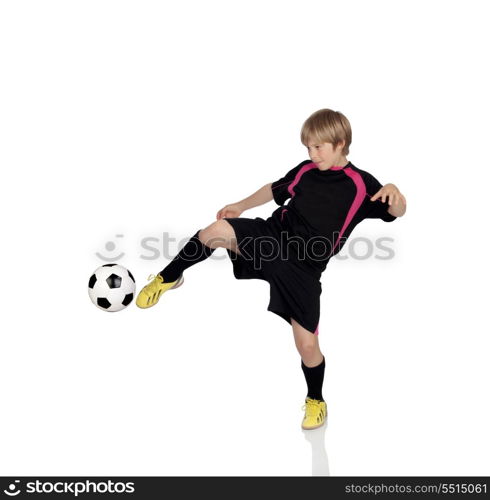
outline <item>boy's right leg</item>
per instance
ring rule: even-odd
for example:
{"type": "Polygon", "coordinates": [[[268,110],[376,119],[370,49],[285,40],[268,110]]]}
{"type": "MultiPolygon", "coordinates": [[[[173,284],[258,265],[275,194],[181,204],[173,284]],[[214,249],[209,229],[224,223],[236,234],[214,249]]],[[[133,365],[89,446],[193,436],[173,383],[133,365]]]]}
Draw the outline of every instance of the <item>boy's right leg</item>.
{"type": "Polygon", "coordinates": [[[236,247],[236,237],[232,226],[226,220],[218,220],[204,229],[199,231],[193,236],[189,240],[175,258],[154,278],[150,277],[153,280],[141,290],[136,301],[137,306],[143,308],[147,308],[156,304],[163,293],[180,285],[183,280],[183,272],[191,266],[208,258],[214,251],[218,247],[228,248],[238,253],[240,253],[236,247]]]}
{"type": "Polygon", "coordinates": [[[207,227],[199,231],[193,236],[190,239],[175,258],[159,273],[167,283],[176,281],[186,269],[206,259],[213,253],[216,248],[227,248],[239,253],[236,247],[236,236],[233,228],[226,220],[218,220],[207,227]]]}
{"type": "Polygon", "coordinates": [[[199,232],[200,241],[212,248],[222,247],[231,250],[239,255],[241,255],[237,245],[236,235],[233,226],[225,219],[221,219],[211,224],[207,227],[199,232]]]}

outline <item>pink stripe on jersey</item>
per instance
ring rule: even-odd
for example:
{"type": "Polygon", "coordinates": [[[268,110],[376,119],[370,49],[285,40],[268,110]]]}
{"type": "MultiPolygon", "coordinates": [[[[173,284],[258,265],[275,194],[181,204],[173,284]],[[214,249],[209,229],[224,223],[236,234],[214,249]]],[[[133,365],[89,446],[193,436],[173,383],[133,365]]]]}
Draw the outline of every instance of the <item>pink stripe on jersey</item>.
{"type": "Polygon", "coordinates": [[[354,171],[350,168],[344,168],[344,172],[352,179],[355,184],[357,189],[355,197],[353,202],[350,208],[342,228],[335,244],[332,250],[331,255],[339,243],[342,236],[348,226],[359,209],[363,201],[366,194],[366,187],[362,178],[359,173],[354,171]]]}
{"type": "Polygon", "coordinates": [[[295,197],[294,187],[297,185],[301,178],[303,174],[310,170],[317,168],[318,168],[316,164],[313,162],[303,166],[296,175],[294,181],[289,185],[288,190],[291,195],[291,197],[295,197]]]}

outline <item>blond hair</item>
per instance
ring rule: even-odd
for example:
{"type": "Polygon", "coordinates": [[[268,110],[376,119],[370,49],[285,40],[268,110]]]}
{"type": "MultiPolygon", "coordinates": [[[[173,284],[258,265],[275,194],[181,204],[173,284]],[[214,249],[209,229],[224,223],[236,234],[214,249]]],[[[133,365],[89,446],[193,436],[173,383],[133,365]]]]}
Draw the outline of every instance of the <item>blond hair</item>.
{"type": "Polygon", "coordinates": [[[346,141],[341,153],[346,157],[349,153],[349,149],[352,139],[352,130],[348,119],[340,112],[329,109],[320,109],[312,114],[304,123],[301,130],[301,142],[307,147],[310,140],[315,142],[322,143],[329,142],[336,148],[342,141],[346,141]]]}

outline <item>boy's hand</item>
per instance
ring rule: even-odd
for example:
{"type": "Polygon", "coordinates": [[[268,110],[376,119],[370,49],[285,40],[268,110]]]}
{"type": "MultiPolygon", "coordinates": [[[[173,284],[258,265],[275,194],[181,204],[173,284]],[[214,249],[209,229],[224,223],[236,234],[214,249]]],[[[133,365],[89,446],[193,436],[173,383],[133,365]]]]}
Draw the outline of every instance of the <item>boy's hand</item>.
{"type": "Polygon", "coordinates": [[[374,195],[369,200],[374,201],[380,197],[383,204],[388,196],[389,205],[395,204],[396,205],[401,201],[406,204],[405,198],[394,184],[389,183],[384,186],[374,195]]]}
{"type": "Polygon", "coordinates": [[[225,217],[231,218],[235,218],[239,217],[243,210],[239,204],[237,203],[233,203],[235,204],[231,204],[227,205],[220,210],[218,212],[216,216],[217,220],[223,219],[225,217]]]}

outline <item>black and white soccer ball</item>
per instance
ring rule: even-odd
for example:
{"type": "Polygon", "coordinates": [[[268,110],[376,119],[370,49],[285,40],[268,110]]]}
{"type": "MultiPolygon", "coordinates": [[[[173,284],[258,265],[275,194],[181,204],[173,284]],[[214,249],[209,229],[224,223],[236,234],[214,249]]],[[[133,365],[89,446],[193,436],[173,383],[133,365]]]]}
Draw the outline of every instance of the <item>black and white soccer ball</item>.
{"type": "Polygon", "coordinates": [[[115,264],[105,264],[95,270],[89,280],[88,287],[89,296],[93,303],[99,308],[105,311],[112,312],[120,311],[129,305],[133,300],[136,286],[134,278],[130,271],[121,265],[115,264]]]}

